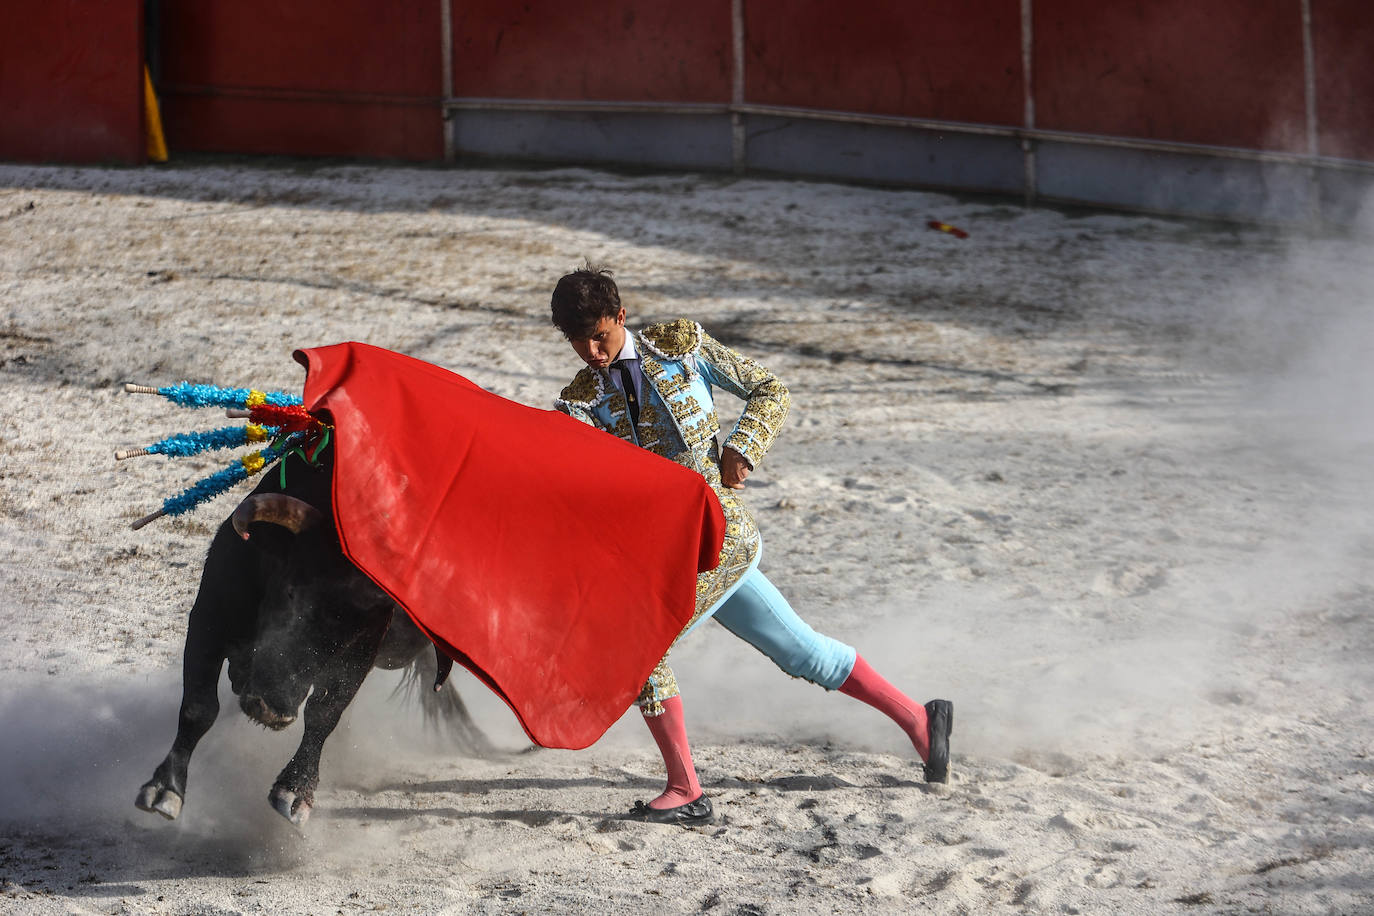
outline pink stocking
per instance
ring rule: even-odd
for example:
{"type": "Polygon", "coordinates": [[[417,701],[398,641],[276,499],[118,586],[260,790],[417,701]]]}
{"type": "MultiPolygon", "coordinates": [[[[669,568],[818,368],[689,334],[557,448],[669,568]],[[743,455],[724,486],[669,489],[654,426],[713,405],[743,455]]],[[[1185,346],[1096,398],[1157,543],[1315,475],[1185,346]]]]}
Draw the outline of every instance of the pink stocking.
{"type": "Polygon", "coordinates": [[[695,800],[702,794],[689,746],[680,695],[662,701],[665,712],[658,716],[644,716],[645,720],[663,757],[668,776],[667,785],[663,793],[649,803],[649,807],[657,809],[673,808],[695,800]]]}
{"type": "Polygon", "coordinates": [[[927,726],[927,714],[924,706],[913,701],[882,677],[861,656],[856,656],[854,668],[846,681],[838,688],[840,692],[859,700],[879,710],[893,720],[905,731],[922,761],[929,761],[929,740],[927,726]]]}

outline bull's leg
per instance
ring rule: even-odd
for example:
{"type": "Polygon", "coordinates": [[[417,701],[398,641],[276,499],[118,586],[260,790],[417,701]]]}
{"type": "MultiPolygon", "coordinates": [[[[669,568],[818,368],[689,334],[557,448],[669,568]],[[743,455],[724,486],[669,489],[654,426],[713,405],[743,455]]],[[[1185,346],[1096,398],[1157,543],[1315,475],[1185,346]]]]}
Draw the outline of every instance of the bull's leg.
{"type": "Polygon", "coordinates": [[[279,775],[269,795],[269,801],[277,812],[300,828],[305,825],[313,806],[315,790],[318,784],[320,759],[324,742],[336,727],[344,711],[354,698],[371,667],[382,634],[378,632],[360,637],[344,650],[327,671],[310,696],[304,709],[304,734],[295,755],[279,775]]]}
{"type": "Polygon", "coordinates": [[[183,666],[183,696],[180,708],[177,733],[170,751],[155,771],[152,779],[141,787],[136,802],[138,808],[161,815],[170,820],[178,817],[184,801],[189,761],[196,746],[213,724],[219,711],[217,688],[224,657],[222,651],[208,651],[197,643],[203,641],[188,637],[183,666]]]}
{"type": "Polygon", "coordinates": [[[184,801],[189,760],[197,744],[214,723],[219,710],[217,691],[220,674],[231,645],[251,634],[258,597],[246,547],[222,525],[207,556],[198,593],[189,616],[183,660],[183,693],[176,736],[171,749],[148,782],[142,786],[135,801],[138,808],[173,820],[179,815],[184,801]]]}

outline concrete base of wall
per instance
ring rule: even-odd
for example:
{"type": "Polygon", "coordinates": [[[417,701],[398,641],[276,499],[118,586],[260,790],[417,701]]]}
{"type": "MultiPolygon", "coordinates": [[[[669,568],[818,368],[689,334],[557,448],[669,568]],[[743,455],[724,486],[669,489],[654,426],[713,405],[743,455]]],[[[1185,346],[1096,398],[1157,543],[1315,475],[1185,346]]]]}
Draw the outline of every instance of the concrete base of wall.
{"type": "MultiPolygon", "coordinates": [[[[1027,194],[1027,155],[1017,137],[798,117],[741,114],[744,170],[811,178],[947,190],[1001,193],[1018,197],[1199,218],[1286,224],[1324,223],[1345,226],[1374,222],[1374,171],[1344,170],[1200,152],[1160,152],[1107,144],[1037,140],[1031,146],[1032,195],[1027,194]]],[[[453,146],[457,155],[566,164],[590,164],[729,172],[737,164],[732,117],[727,113],[676,113],[474,110],[452,111],[453,146]]]]}
{"type": "Polygon", "coordinates": [[[1019,194],[1024,193],[1024,165],[1019,141],[1014,138],[937,132],[919,129],[777,117],[746,117],[746,161],[749,168],[812,177],[933,188],[1019,194]]]}
{"type": "Polygon", "coordinates": [[[1074,143],[1041,142],[1036,146],[1038,190],[1041,197],[1058,201],[1110,206],[1116,208],[1210,218],[1281,223],[1310,221],[1317,212],[1317,188],[1311,168],[1292,164],[1093,146],[1074,143]]]}
{"type": "Polygon", "coordinates": [[[455,111],[450,122],[456,154],[572,164],[612,164],[674,169],[710,170],[729,169],[732,165],[732,135],[729,115],[709,116],[638,113],[586,113],[499,111],[455,111]]]}

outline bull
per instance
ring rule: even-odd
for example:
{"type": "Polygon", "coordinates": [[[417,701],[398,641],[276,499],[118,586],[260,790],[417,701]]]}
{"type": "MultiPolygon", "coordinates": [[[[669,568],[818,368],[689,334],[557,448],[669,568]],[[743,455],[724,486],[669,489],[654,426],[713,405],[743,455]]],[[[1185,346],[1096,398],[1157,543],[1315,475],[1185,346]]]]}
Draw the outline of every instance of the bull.
{"type": "Polygon", "coordinates": [[[136,797],[137,808],[175,820],[184,804],[190,755],[219,715],[218,684],[226,660],[231,688],[246,716],[269,729],[282,730],[295,721],[304,702],[304,728],[298,750],[278,776],[269,793],[271,807],[297,826],[304,825],[313,807],[323,745],[372,668],[409,669],[411,685],[424,669],[434,674],[433,689],[420,688],[428,720],[443,720],[464,750],[478,754],[491,749],[452,685],[444,684],[452,664],[413,623],[403,609],[344,556],[333,522],[329,453],[315,466],[295,454],[286,456],[284,477],[274,465],[255,489],[218,528],[209,549],[188,624],[183,663],[183,694],[172,748],[136,797]]]}

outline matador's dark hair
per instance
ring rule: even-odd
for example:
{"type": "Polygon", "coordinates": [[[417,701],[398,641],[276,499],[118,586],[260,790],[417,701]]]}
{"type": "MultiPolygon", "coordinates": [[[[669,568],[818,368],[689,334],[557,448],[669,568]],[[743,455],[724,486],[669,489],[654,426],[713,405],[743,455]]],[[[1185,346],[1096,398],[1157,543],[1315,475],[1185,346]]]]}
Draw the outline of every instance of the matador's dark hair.
{"type": "Polygon", "coordinates": [[[560,278],[551,297],[552,322],[570,341],[590,338],[601,318],[614,318],[621,309],[619,293],[611,270],[589,264],[560,278]]]}

